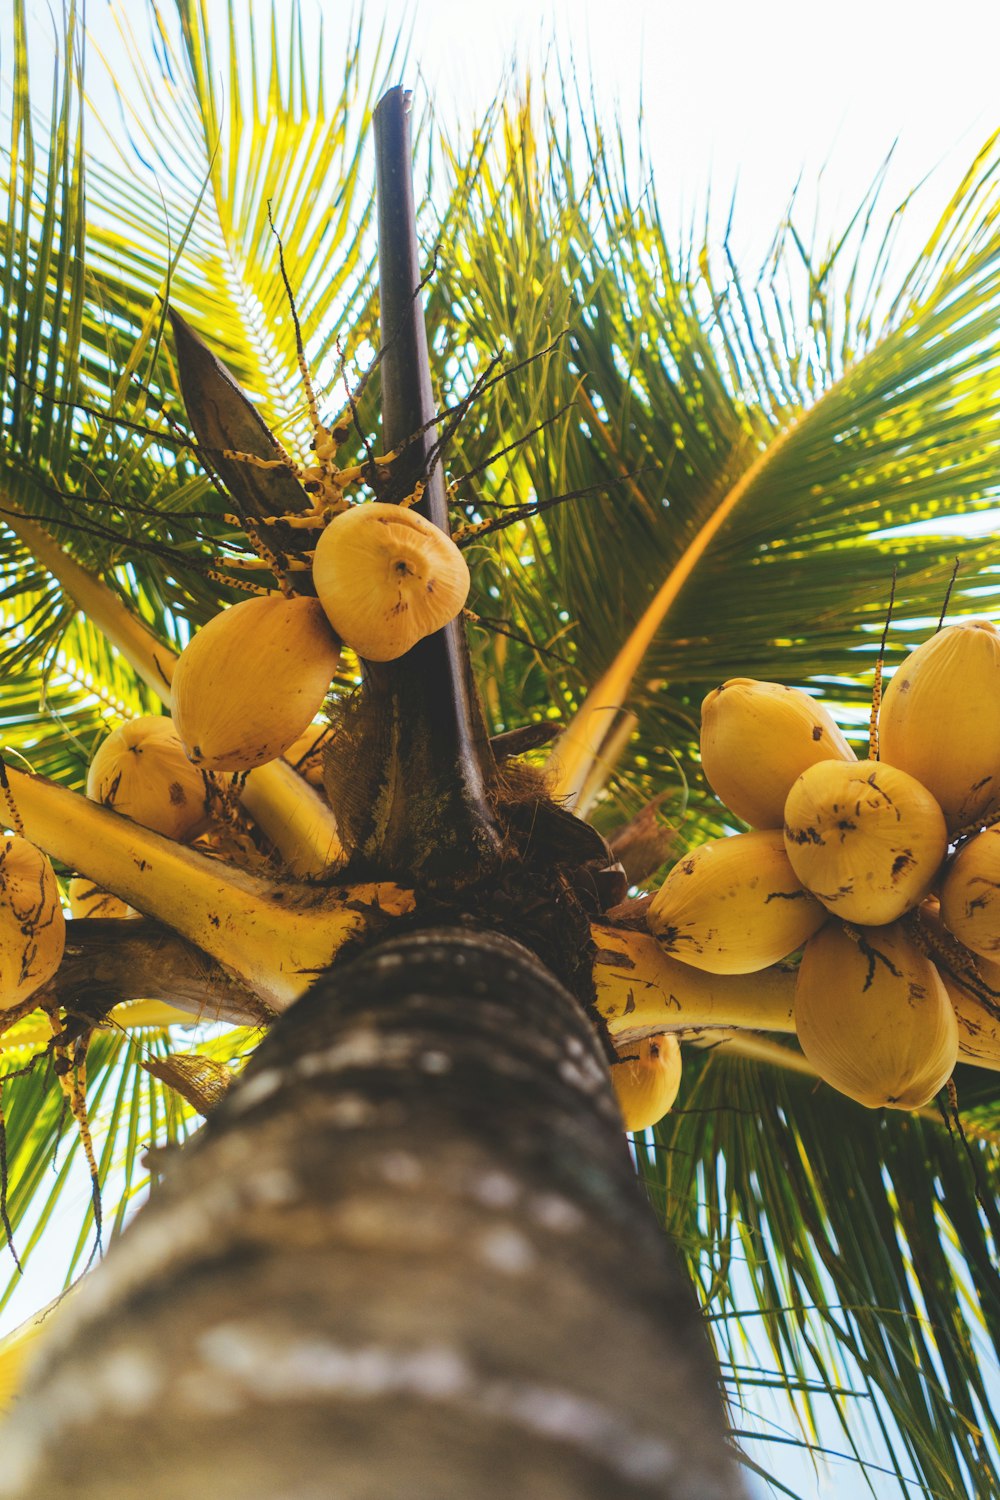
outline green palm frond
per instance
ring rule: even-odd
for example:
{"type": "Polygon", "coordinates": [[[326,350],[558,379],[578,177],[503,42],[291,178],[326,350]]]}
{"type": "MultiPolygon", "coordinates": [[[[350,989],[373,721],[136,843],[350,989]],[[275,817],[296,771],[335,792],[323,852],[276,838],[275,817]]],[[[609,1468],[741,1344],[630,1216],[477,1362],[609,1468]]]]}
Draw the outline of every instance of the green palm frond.
{"type": "Polygon", "coordinates": [[[1000,1284],[992,1235],[978,1200],[997,1191],[997,1136],[972,1107],[964,1116],[971,1157],[939,1121],[917,1115],[865,1111],[810,1079],[719,1054],[701,1060],[687,1050],[690,1079],[678,1107],[639,1156],[652,1197],[687,1250],[736,1391],[744,1386],[744,1329],[756,1328],[755,1347],[768,1351],[809,1436],[816,1432],[815,1395],[826,1395],[850,1444],[857,1430],[857,1397],[837,1393],[860,1388],[870,1417],[900,1437],[887,1445],[899,1473],[915,1472],[931,1496],[1000,1495],[1000,1421],[987,1372],[990,1352],[1000,1347],[1000,1284]]]}
{"type": "MultiPolygon", "coordinates": [[[[52,126],[51,142],[35,141],[25,93],[15,113],[4,258],[6,319],[0,330],[9,376],[1,478],[3,491],[97,572],[126,560],[131,571],[126,593],[146,594],[158,623],[166,612],[202,622],[229,596],[210,577],[204,538],[225,537],[224,499],[214,492],[186,438],[172,357],[161,335],[166,296],[203,328],[294,449],[308,440],[292,318],[279,271],[278,233],[281,238],[302,332],[325,408],[344,406],[338,340],[350,357],[374,328],[370,195],[362,187],[359,169],[379,77],[361,83],[359,38],[346,54],[338,90],[304,62],[303,19],[296,3],[280,33],[275,8],[268,37],[242,58],[233,27],[226,41],[225,106],[205,6],[186,0],[173,17],[156,10],[160,45],[153,63],[133,39],[136,97],[120,101],[131,135],[117,146],[119,164],[91,164],[87,187],[87,233],[84,241],[82,151],[80,104],[72,90],[52,126]],[[22,138],[30,139],[34,160],[62,173],[58,192],[27,180],[22,138]],[[34,195],[45,208],[40,217],[28,211],[34,195]],[[66,285],[60,268],[70,261],[76,270],[66,285]]],[[[0,562],[12,561],[17,549],[4,537],[0,562]]],[[[68,17],[66,55],[72,55],[75,17],[68,17]]],[[[395,48],[384,48],[384,70],[394,67],[395,48]]]]}
{"type": "Polygon", "coordinates": [[[679,781],[672,752],[681,755],[683,779],[698,786],[694,728],[702,693],[730,675],[770,676],[797,683],[836,676],[838,698],[859,704],[866,697],[895,562],[899,570],[894,653],[938,616],[954,557],[962,561],[953,609],[981,611],[997,599],[992,549],[981,539],[931,524],[996,508],[999,381],[995,308],[1000,272],[994,141],[987,144],[898,293],[893,295],[872,205],[825,255],[808,254],[789,220],[760,278],[747,283],[728,258],[717,272],[709,248],[672,249],[651,187],[637,198],[595,126],[585,172],[576,167],[552,118],[539,145],[526,110],[507,117],[504,142],[459,190],[469,206],[442,292],[444,320],[463,382],[496,349],[524,359],[566,330],[561,349],[492,391],[489,415],[461,432],[459,470],[482,465],[499,433],[526,433],[543,416],[564,415],[467,487],[468,500],[484,515],[506,501],[604,486],[603,492],[549,511],[508,538],[488,579],[535,643],[561,638],[569,666],[536,663],[531,708],[559,702],[572,710],[609,668],[649,606],[648,633],[609,699],[641,710],[624,777],[647,795],[679,781]]]}
{"type": "MultiPolygon", "coordinates": [[[[173,15],[154,5],[159,38],[156,62],[126,33],[136,87],[120,94],[131,134],[121,162],[130,175],[110,167],[94,177],[97,219],[113,227],[97,234],[93,248],[95,264],[124,267],[135,292],[146,299],[163,290],[162,268],[171,262],[172,234],[190,221],[188,243],[171,276],[170,300],[211,336],[213,347],[259,400],[268,423],[291,438],[303,436],[301,387],[292,322],[279,270],[278,239],[280,235],[305,343],[320,383],[336,376],[338,338],[352,345],[373,330],[371,200],[361,176],[362,154],[381,81],[396,68],[396,47],[377,47],[368,81],[362,81],[359,35],[343,59],[342,75],[331,89],[315,35],[310,39],[308,65],[301,6],[271,7],[269,27],[254,28],[242,47],[231,15],[221,37],[202,0],[181,0],[173,15]],[[136,195],[133,177],[137,158],[145,165],[136,195]],[[158,190],[167,182],[166,217],[158,190]]],[[[330,398],[340,408],[344,393],[337,387],[330,398]]]]}
{"type": "MultiPolygon", "coordinates": [[[[114,1024],[97,1032],[87,1054],[87,1109],[97,1157],[101,1187],[104,1245],[119,1232],[130,1209],[149,1187],[149,1170],[143,1160],[149,1150],[167,1150],[184,1140],[197,1122],[196,1112],[170,1087],[141,1067],[144,1060],[166,1056],[180,1045],[219,1064],[237,1064],[256,1042],[256,1036],[242,1028],[212,1029],[192,1025],[170,1031],[159,1025],[128,1030],[114,1024]]],[[[86,1174],[79,1135],[65,1108],[43,1045],[17,1046],[15,1032],[0,1054],[0,1074],[8,1075],[3,1094],[9,1220],[21,1264],[27,1265],[68,1189],[86,1174]]],[[[64,1247],[65,1285],[85,1267],[96,1239],[95,1206],[88,1199],[82,1209],[75,1240],[64,1247]]],[[[0,1312],[18,1286],[17,1270],[0,1285],[0,1312]]]]}

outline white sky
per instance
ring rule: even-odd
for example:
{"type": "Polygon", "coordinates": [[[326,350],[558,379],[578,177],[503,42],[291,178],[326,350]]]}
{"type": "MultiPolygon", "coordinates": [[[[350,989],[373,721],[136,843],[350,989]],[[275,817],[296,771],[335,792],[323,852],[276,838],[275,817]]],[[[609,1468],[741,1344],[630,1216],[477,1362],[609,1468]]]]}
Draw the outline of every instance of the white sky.
{"type": "MultiPolygon", "coordinates": [[[[800,173],[805,204],[821,178],[822,223],[832,229],[844,223],[891,148],[897,143],[888,196],[902,196],[940,162],[945,167],[927,198],[925,224],[987,135],[1000,124],[996,66],[1000,51],[1000,6],[987,0],[953,0],[946,6],[919,0],[843,0],[835,7],[806,0],[589,0],[409,0],[385,0],[364,6],[365,26],[384,17],[388,31],[412,26],[412,70],[444,119],[470,123],[480,118],[511,60],[538,69],[552,37],[561,56],[574,55],[582,75],[593,74],[595,90],[609,124],[617,104],[628,135],[635,132],[641,94],[649,149],[664,217],[679,226],[702,213],[709,182],[721,217],[737,182],[736,248],[739,258],[763,254],[800,173]]],[[[328,5],[325,16],[334,30],[344,5],[328,5]]]]}
{"type": "MultiPolygon", "coordinates": [[[[807,229],[818,183],[822,239],[844,224],[896,141],[886,200],[893,203],[936,167],[933,180],[920,199],[905,250],[916,251],[919,228],[926,233],[978,147],[1000,123],[1000,6],[995,1],[843,0],[836,7],[809,0],[700,0],[549,0],[372,0],[363,6],[365,33],[412,31],[409,69],[399,78],[430,99],[445,124],[470,127],[479,121],[509,69],[543,71],[545,58],[574,56],[581,76],[593,76],[596,97],[609,126],[617,108],[628,139],[636,139],[641,95],[647,142],[667,230],[701,220],[710,183],[716,225],[725,219],[733,186],[738,184],[734,245],[737,259],[752,269],[768,245],[798,177],[803,181],[798,219],[807,229]]],[[[864,1482],[851,1465],[820,1485],[791,1453],[786,1478],[805,1496],[845,1497],[860,1493],[864,1482]]],[[[5,1330],[54,1292],[39,1270],[0,1322],[5,1330]]],[[[341,0],[328,0],[323,9],[332,54],[350,32],[353,7],[341,0]]],[[[0,67],[9,78],[11,0],[0,0],[0,67]]],[[[49,0],[30,0],[39,53],[51,31],[49,0]]],[[[108,0],[90,0],[90,20],[107,37],[108,0]]],[[[132,26],[141,35],[145,18],[142,0],[125,0],[132,26]]],[[[248,0],[265,26],[271,0],[248,0]]],[[[225,0],[208,0],[213,15],[224,16],[225,0]]],[[[290,11],[289,0],[276,0],[279,23],[290,11]]],[[[303,0],[307,16],[321,0],[303,0]]]]}

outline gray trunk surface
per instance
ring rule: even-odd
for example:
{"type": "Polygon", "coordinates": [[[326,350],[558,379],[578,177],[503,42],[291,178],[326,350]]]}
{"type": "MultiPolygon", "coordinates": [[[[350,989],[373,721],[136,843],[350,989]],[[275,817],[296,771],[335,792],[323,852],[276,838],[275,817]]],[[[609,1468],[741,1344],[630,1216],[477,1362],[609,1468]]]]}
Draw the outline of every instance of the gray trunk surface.
{"type": "Polygon", "coordinates": [[[581,1008],[529,951],[492,933],[452,928],[401,935],[330,973],[272,1029],[244,1074],[106,1260],[68,1304],[48,1359],[0,1436],[0,1496],[28,1500],[644,1500],[739,1500],[746,1493],[727,1448],[716,1370],[691,1293],[636,1182],[598,1042],[581,1008]]]}

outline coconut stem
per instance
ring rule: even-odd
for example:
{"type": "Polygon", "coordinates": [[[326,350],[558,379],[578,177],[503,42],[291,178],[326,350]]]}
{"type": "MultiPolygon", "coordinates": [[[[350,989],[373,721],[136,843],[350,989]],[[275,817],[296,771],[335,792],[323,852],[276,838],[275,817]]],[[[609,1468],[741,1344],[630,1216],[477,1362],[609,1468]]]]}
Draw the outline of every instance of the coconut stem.
{"type": "Polygon", "coordinates": [[[29,839],[53,857],[130,903],[145,914],[165,923],[224,966],[269,1005],[280,1010],[304,992],[346,942],[367,929],[373,917],[408,909],[410,896],[389,885],[325,889],[268,882],[213,860],[144,828],[112,810],[39,777],[8,769],[8,779],[29,839]]]}
{"type": "Polygon", "coordinates": [[[882,695],[884,662],[887,639],[894,605],[897,576],[897,569],[894,563],[893,567],[890,595],[885,622],[875,669],[869,725],[869,759],[874,762],[879,760],[878,721],[882,695]]]}
{"type": "Polygon", "coordinates": [[[593,923],[590,934],[597,948],[594,975],[597,1008],[614,1040],[635,1040],[649,1034],[710,1028],[736,1028],[794,1034],[793,1007],[795,972],[776,965],[756,973],[718,975],[701,971],[667,956],[650,934],[593,923]]]}
{"type": "MultiPolygon", "coordinates": [[[[381,744],[382,811],[363,851],[377,866],[425,882],[471,883],[497,866],[501,841],[485,791],[495,769],[476,690],[463,626],[458,619],[421,642],[397,662],[369,668],[368,685],[380,732],[372,737],[372,749],[381,744]]],[[[389,498],[399,500],[413,493],[420,481],[426,484],[416,508],[448,535],[447,498],[440,464],[427,474],[437,434],[431,424],[436,411],[427,352],[411,170],[410,95],[398,87],[382,96],[374,116],[379,234],[380,309],[383,349],[380,365],[384,448],[400,451],[391,468],[389,498]]]]}
{"type": "Polygon", "coordinates": [[[87,918],[67,922],[65,953],[58,972],[37,998],[48,1008],[52,1002],[100,1018],[125,1001],[144,1001],[153,1006],[153,1019],[140,1020],[141,1008],[132,1005],[128,1025],[166,1025],[193,1018],[254,1026],[267,1024],[274,1012],[239,980],[163,925],[150,919],[87,918]]]}

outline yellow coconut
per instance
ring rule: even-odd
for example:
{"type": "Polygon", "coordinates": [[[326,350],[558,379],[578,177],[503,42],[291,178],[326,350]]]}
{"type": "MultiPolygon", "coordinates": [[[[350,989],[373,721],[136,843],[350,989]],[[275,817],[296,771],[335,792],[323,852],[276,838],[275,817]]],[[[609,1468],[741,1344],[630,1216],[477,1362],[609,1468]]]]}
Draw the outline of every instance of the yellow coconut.
{"type": "Polygon", "coordinates": [[[954,1010],[939,971],[899,923],[863,930],[857,942],[838,923],[831,923],[805,945],[794,996],[796,1030],[804,1053],[823,1079],[836,1089],[868,1107],[916,1108],[929,1102],[950,1078],[958,1055],[959,1033],[954,1010]]]}
{"type": "Polygon", "coordinates": [[[941,964],[941,974],[954,1010],[958,1027],[961,1060],[995,1070],[1000,1069],[1000,965],[978,957],[975,962],[976,973],[967,976],[965,982],[957,975],[950,973],[941,964]],[[988,1008],[986,1002],[998,1012],[988,1008]]]}
{"type": "Polygon", "coordinates": [[[665,1033],[631,1043],[623,1043],[618,1047],[619,1061],[612,1066],[611,1076],[626,1131],[640,1131],[656,1124],[671,1108],[679,1091],[682,1067],[680,1044],[674,1035],[665,1033]]]}
{"type": "Polygon", "coordinates": [[[879,715],[880,754],[882,759],[916,777],[934,796],[944,812],[951,833],[976,822],[1000,804],[1000,634],[990,621],[972,620],[946,627],[919,646],[897,670],[886,688],[879,715]]]}
{"type": "Polygon", "coordinates": [[[0,837],[0,1011],[13,1008],[28,998],[55,975],[62,959],[65,943],[65,924],[55,873],[47,856],[22,836],[8,835],[0,837]]]}
{"type": "Polygon", "coordinates": [[[246,772],[282,756],[306,730],[323,703],[339,660],[340,646],[317,599],[301,597],[287,598],[275,595],[252,598],[226,608],[200,629],[179,657],[172,682],[174,721],[187,752],[196,765],[218,772],[246,772]]]}
{"type": "Polygon", "coordinates": [[[948,865],[940,889],[941,917],[947,928],[968,948],[987,959],[1000,961],[1000,826],[995,826],[978,833],[963,846],[948,865]]]}
{"type": "Polygon", "coordinates": [[[921,927],[930,940],[929,951],[944,983],[956,1015],[959,1031],[960,1061],[967,1061],[996,1070],[1000,1069],[1000,963],[994,963],[969,951],[948,932],[941,921],[938,898],[930,897],[920,907],[921,927]]]}
{"type": "Polygon", "coordinates": [[[947,851],[947,832],[943,814],[931,794],[910,775],[882,762],[864,761],[851,764],[833,761],[814,764],[795,781],[786,801],[784,836],[786,850],[797,877],[825,906],[846,921],[879,927],[895,920],[926,897],[947,851]]]}
{"type": "Polygon", "coordinates": [[[92,760],[87,777],[87,794],[91,799],[103,803],[148,828],[180,842],[196,837],[209,825],[204,777],[188,758],[172,721],[165,716],[144,716],[121,725],[102,742],[92,760]]]}
{"type": "Polygon", "coordinates": [[[470,574],[461,552],[443,531],[414,510],[373,501],[352,507],[334,518],[319,538],[313,561],[313,579],[318,596],[337,635],[361,657],[378,662],[396,659],[425,637],[445,626],[461,612],[469,593],[470,574]]]}
{"type": "Polygon", "coordinates": [[[705,776],[718,798],[739,817],[755,828],[781,828],[787,794],[798,776],[815,762],[827,760],[854,761],[856,756],[828,711],[805,692],[775,683],[736,677],[705,696],[701,713],[701,759],[705,776]]]}
{"type": "Polygon", "coordinates": [[[137,915],[132,907],[118,897],[97,887],[89,878],[76,876],[70,880],[68,888],[68,898],[71,915],[74,919],[95,918],[119,919],[137,915]]]}
{"type": "Polygon", "coordinates": [[[788,860],[780,830],[761,830],[707,842],[673,866],[646,914],[649,927],[667,953],[691,966],[714,973],[750,973],[764,968],[796,951],[826,919],[826,909],[803,889],[788,860]]]}

